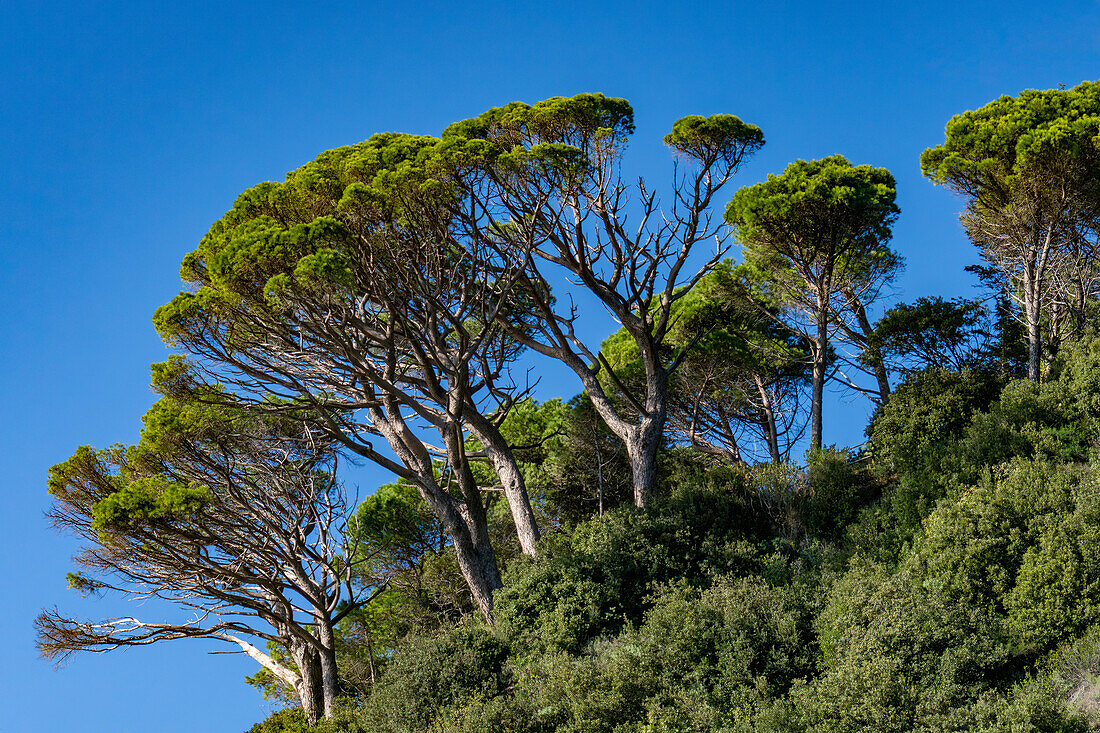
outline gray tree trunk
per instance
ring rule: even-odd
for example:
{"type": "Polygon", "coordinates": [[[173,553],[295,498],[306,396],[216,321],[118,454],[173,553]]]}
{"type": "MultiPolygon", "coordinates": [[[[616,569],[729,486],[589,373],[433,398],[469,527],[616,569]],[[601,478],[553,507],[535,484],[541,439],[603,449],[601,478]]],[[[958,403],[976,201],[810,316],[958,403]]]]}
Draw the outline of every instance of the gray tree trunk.
{"type": "Polygon", "coordinates": [[[312,725],[318,722],[324,714],[323,682],[321,676],[320,657],[314,648],[300,641],[292,644],[289,650],[291,657],[298,668],[300,676],[295,689],[307,721],[312,725]]]}
{"type": "Polygon", "coordinates": [[[510,446],[497,427],[490,421],[478,414],[467,416],[469,430],[482,444],[491,463],[501,483],[511,513],[522,552],[531,557],[535,557],[540,533],[524,479],[510,446]]]}
{"type": "Polygon", "coordinates": [[[754,379],[760,398],[764,419],[765,436],[768,444],[771,461],[777,464],[781,462],[781,456],[778,441],[778,435],[777,422],[775,416],[775,409],[770,396],[762,380],[757,375],[754,379]]]}
{"type": "Polygon", "coordinates": [[[1028,343],[1028,378],[1033,381],[1038,382],[1040,377],[1042,342],[1041,323],[1041,316],[1039,304],[1039,289],[1038,284],[1033,282],[1031,278],[1025,278],[1024,306],[1028,343]]]}
{"type": "Polygon", "coordinates": [[[315,625],[315,630],[322,647],[318,652],[319,668],[320,666],[321,698],[324,719],[331,718],[334,713],[337,694],[339,687],[334,635],[331,623],[326,614],[318,613],[315,625]]]}
{"type": "Polygon", "coordinates": [[[657,481],[657,450],[663,430],[663,421],[648,419],[631,429],[624,441],[631,465],[634,501],[635,507],[644,508],[648,505],[657,481]]]}

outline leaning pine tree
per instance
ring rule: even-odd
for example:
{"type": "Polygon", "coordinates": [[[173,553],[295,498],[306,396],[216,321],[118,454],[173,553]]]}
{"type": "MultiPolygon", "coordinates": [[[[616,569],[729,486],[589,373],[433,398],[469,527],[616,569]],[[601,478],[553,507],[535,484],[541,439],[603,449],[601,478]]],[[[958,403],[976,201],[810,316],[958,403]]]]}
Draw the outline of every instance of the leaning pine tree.
{"type": "Polygon", "coordinates": [[[192,287],[156,312],[154,323],[164,339],[194,355],[217,381],[264,410],[268,393],[309,405],[317,428],[348,451],[373,461],[414,485],[445,528],[471,594],[486,620],[492,620],[493,593],[501,582],[485,509],[484,487],[477,482],[472,463],[483,458],[492,464],[508,504],[521,550],[534,556],[539,533],[521,470],[499,428],[510,408],[527,388],[511,382],[507,369],[521,347],[496,322],[522,322],[512,295],[516,259],[501,258],[482,235],[466,236],[450,220],[467,205],[454,176],[481,160],[480,146],[441,146],[435,138],[381,133],[362,143],[326,152],[279,183],[264,183],[245,191],[182,263],[181,275],[192,287]],[[470,454],[471,437],[483,447],[482,456],[470,454]]]}
{"type": "MultiPolygon", "coordinates": [[[[351,510],[347,495],[335,476],[333,446],[292,411],[275,417],[244,409],[211,390],[192,403],[165,396],[146,413],[140,443],[97,450],[85,446],[50,471],[49,490],[55,502],[48,514],[56,527],[80,537],[85,547],[75,559],[79,572],[70,575],[71,586],[83,592],[114,593],[131,600],[162,598],[186,613],[179,621],[163,621],[125,617],[86,622],[49,609],[38,617],[39,648],[45,656],[59,661],[78,651],[102,651],[184,638],[208,638],[233,643],[294,692],[310,721],[331,715],[338,690],[334,628],[343,618],[365,605],[384,587],[384,578],[370,584],[356,568],[370,559],[356,549],[355,533],[347,530],[351,510]],[[290,664],[260,650],[271,641],[287,650],[290,664]]],[[[175,359],[157,370],[177,382],[183,365],[175,359]]]]}

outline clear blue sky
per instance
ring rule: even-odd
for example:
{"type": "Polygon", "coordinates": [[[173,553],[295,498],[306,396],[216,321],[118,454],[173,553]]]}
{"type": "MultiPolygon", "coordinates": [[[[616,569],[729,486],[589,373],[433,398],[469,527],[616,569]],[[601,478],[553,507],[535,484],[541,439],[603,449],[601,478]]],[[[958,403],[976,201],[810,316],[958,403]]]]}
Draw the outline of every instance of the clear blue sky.
{"type": "MultiPolygon", "coordinates": [[[[258,695],[242,681],[255,666],[239,656],[208,655],[208,644],[188,642],[79,658],[58,673],[35,655],[31,622],[41,607],[50,605],[96,617],[121,611],[110,603],[81,599],[64,587],[73,542],[55,535],[44,521],[46,469],[80,446],[135,440],[139,417],[152,401],[147,366],[167,355],[149,324],[152,311],[179,291],[178,262],[245,187],[282,176],[321,151],[388,130],[436,134],[448,123],[510,101],[595,91],[632,100],[638,125],[629,162],[653,184],[666,180],[671,160],[659,141],[675,119],[686,114],[733,113],[762,127],[769,142],[736,184],[753,183],[793,160],[834,154],[892,169],[898,180],[900,213],[894,244],[909,262],[895,297],[973,295],[973,282],[961,269],[976,258],[955,221],[959,202],[919,177],[920,150],[941,141],[946,119],[1001,95],[1100,78],[1100,9],[1096,2],[824,2],[376,3],[42,2],[8,1],[0,9],[0,378],[0,444],[8,466],[0,543],[0,678],[0,731],[242,731],[268,714],[258,695]]],[[[826,442],[859,443],[866,404],[835,399],[826,423],[826,442]]],[[[546,378],[541,393],[572,396],[578,385],[546,378]]]]}

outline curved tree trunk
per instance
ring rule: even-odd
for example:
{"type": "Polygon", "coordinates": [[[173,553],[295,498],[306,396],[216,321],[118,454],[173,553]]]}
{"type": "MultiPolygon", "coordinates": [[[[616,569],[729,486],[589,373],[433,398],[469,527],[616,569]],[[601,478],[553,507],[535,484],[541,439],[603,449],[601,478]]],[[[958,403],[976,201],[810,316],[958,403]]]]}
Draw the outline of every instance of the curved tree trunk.
{"type": "MultiPolygon", "coordinates": [[[[847,290],[845,294],[862,333],[861,341],[863,345],[866,361],[871,365],[878,385],[879,399],[880,404],[886,404],[891,393],[889,378],[885,363],[880,350],[874,347],[872,340],[874,329],[866,313],[866,308],[854,294],[847,290]]],[[[858,338],[860,334],[851,334],[858,338]]]]}
{"type": "Polygon", "coordinates": [[[537,554],[536,546],[540,537],[540,533],[524,479],[510,446],[495,424],[479,414],[465,416],[471,433],[481,442],[492,465],[502,484],[503,491],[507,500],[522,552],[532,558],[537,554]]]}
{"type": "Polygon", "coordinates": [[[437,479],[435,466],[423,442],[417,437],[400,416],[401,405],[389,397],[386,413],[377,407],[367,409],[374,427],[385,437],[405,468],[404,476],[415,484],[422,498],[441,523],[452,542],[460,570],[486,623],[492,623],[493,592],[502,585],[494,551],[490,542],[487,519],[479,488],[471,475],[459,425],[453,424],[438,426],[445,443],[450,466],[458,482],[462,500],[457,500],[437,479]]]}
{"type": "Polygon", "coordinates": [[[480,490],[472,474],[462,438],[461,428],[454,424],[446,433],[445,438],[448,455],[463,501],[460,510],[464,521],[461,528],[456,527],[456,534],[452,535],[460,568],[467,581],[477,605],[487,623],[492,624],[493,592],[502,586],[494,550],[491,544],[486,513],[480,490]]]}

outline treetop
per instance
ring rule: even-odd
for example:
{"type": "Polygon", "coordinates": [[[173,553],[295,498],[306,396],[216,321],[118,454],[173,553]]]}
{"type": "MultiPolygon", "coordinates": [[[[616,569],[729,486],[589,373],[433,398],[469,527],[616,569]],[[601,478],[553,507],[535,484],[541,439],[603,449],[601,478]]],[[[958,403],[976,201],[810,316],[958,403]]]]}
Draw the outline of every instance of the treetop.
{"type": "Polygon", "coordinates": [[[895,179],[887,169],[864,165],[854,166],[842,155],[809,161],[798,160],[788,165],[782,174],[771,174],[764,182],[738,190],[726,208],[726,221],[736,227],[743,242],[750,242],[782,222],[817,222],[819,236],[847,236],[851,233],[864,232],[879,241],[889,239],[891,226],[897,215],[895,179]],[[826,224],[830,229],[821,229],[826,224]]]}
{"type": "Polygon", "coordinates": [[[674,123],[671,132],[663,138],[664,143],[680,153],[702,160],[735,156],[745,152],[754,152],[763,146],[765,142],[764,135],[759,127],[745,122],[733,115],[725,114],[716,114],[708,117],[693,115],[685,116],[674,123]]]}
{"type": "Polygon", "coordinates": [[[937,183],[959,187],[988,184],[990,175],[1009,176],[1016,174],[1042,150],[1059,145],[1077,149],[1095,149],[1100,113],[1100,82],[1085,82],[1071,89],[1025,90],[1015,97],[1005,95],[979,108],[956,115],[947,122],[944,144],[925,150],[921,156],[922,173],[937,183]]]}
{"type": "Polygon", "coordinates": [[[624,138],[634,132],[633,110],[628,101],[620,98],[611,98],[599,93],[589,93],[566,97],[554,97],[529,105],[519,102],[493,108],[476,117],[454,123],[444,130],[443,139],[458,138],[499,140],[509,146],[535,142],[564,142],[584,148],[591,140],[609,137],[624,138]]]}

